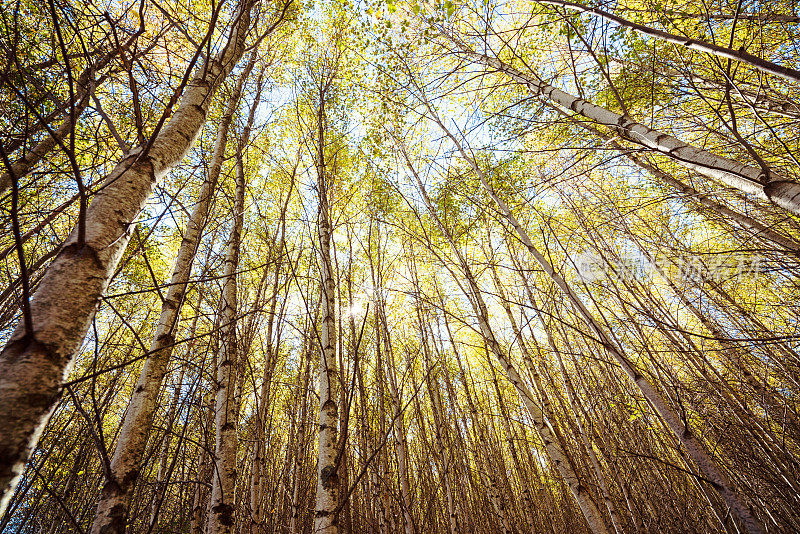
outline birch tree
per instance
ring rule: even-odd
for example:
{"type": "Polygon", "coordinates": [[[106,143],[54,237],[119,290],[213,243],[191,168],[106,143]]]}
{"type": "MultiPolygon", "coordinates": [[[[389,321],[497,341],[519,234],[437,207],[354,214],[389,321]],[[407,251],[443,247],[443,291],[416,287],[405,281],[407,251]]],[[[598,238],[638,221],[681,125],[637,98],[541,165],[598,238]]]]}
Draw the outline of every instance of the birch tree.
{"type": "Polygon", "coordinates": [[[30,534],[66,532],[380,532],[384,533],[799,532],[800,356],[796,349],[798,223],[795,214],[768,199],[782,179],[792,188],[800,163],[796,129],[798,86],[770,71],[774,66],[797,70],[798,19],[790,3],[647,6],[633,1],[610,7],[544,0],[526,11],[505,2],[351,4],[328,0],[310,5],[136,3],[125,7],[9,0],[0,17],[0,151],[5,171],[32,155],[0,201],[0,336],[12,340],[3,354],[0,434],[19,480],[7,488],[0,530],[30,534]],[[749,64],[737,47],[769,64],[749,64]]]}
{"type": "Polygon", "coordinates": [[[4,511],[19,479],[23,467],[61,394],[61,383],[71,364],[74,353],[86,333],[97,306],[128,242],[132,228],[154,185],[184,157],[202,128],[214,93],[243,53],[250,24],[251,2],[244,1],[237,6],[227,44],[208,64],[201,66],[187,84],[179,105],[168,122],[147,144],[131,151],[117,164],[49,267],[32,298],[30,320],[18,326],[0,354],[0,367],[3,378],[0,382],[0,412],[7,423],[0,440],[4,443],[0,468],[2,489],[0,511],[4,511]]]}

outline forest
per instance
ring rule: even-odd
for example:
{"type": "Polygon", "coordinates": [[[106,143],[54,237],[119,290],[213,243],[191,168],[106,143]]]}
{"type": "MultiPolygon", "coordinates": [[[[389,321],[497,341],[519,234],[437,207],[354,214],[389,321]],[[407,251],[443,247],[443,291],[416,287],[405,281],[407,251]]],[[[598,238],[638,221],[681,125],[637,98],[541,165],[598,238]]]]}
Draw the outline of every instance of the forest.
{"type": "Polygon", "coordinates": [[[800,9],[796,0],[196,0],[0,0],[0,534],[231,534],[684,533],[771,534],[800,532],[800,9]]]}

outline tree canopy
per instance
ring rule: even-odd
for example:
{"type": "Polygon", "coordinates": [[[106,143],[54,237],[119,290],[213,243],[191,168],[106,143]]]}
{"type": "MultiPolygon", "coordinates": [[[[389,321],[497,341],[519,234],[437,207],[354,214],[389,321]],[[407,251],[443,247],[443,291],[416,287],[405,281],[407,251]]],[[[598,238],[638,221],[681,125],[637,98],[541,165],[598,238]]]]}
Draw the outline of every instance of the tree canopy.
{"type": "Polygon", "coordinates": [[[795,2],[496,0],[469,2],[414,0],[140,0],[134,1],[0,0],[0,337],[0,533],[382,533],[665,532],[800,532],[800,362],[798,262],[800,243],[800,21],[795,2]]]}

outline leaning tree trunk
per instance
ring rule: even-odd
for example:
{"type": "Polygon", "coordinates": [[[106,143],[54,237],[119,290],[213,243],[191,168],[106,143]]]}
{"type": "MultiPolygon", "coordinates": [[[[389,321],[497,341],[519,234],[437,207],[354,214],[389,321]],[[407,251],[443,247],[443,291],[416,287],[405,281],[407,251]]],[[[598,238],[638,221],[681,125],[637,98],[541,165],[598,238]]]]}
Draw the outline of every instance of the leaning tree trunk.
{"type": "MultiPolygon", "coordinates": [[[[405,534],[413,534],[416,529],[411,512],[412,502],[408,466],[410,462],[410,456],[408,448],[408,440],[403,418],[402,391],[398,384],[396,372],[397,365],[389,331],[389,326],[386,313],[384,296],[378,291],[374,298],[375,302],[375,310],[376,328],[382,330],[382,334],[377,342],[382,342],[387,360],[386,374],[389,394],[393,405],[392,433],[394,437],[397,460],[397,473],[400,484],[400,505],[402,509],[403,530],[405,534]]],[[[378,251],[375,263],[370,257],[370,269],[374,287],[382,287],[381,252],[378,251]]],[[[380,225],[376,230],[376,241],[380,244],[380,225]]]]}
{"type": "Polygon", "coordinates": [[[72,367],[74,355],[90,325],[100,300],[126,248],[136,220],[156,183],[183,159],[201,130],[216,89],[243,54],[253,0],[240,0],[229,41],[219,54],[199,69],[184,91],[180,104],[165,127],[150,142],[149,147],[136,148],[123,158],[105,179],[94,199],[47,270],[30,302],[32,324],[30,331],[23,322],[19,324],[0,354],[0,419],[4,422],[0,431],[0,515],[4,511],[19,480],[25,464],[62,393],[61,384],[72,367]]]}
{"type": "Polygon", "coordinates": [[[800,215],[800,183],[771,171],[740,163],[695,147],[640,123],[560,90],[539,79],[534,75],[524,73],[499,59],[473,50],[459,39],[447,33],[442,32],[463,54],[490,68],[503,73],[531,90],[535,95],[539,95],[594,122],[615,130],[625,139],[670,157],[681,165],[728,186],[772,203],[796,215],[800,215]]]}
{"type": "MultiPolygon", "coordinates": [[[[174,386],[173,394],[165,419],[167,425],[163,436],[158,459],[158,467],[153,492],[153,498],[150,504],[150,519],[148,524],[153,528],[157,528],[163,500],[167,498],[168,488],[168,479],[172,462],[170,458],[170,448],[172,444],[172,430],[180,416],[178,403],[181,399],[181,393],[186,367],[182,367],[174,386]]],[[[194,337],[198,315],[196,315],[189,337],[194,337]]]]}
{"type": "Polygon", "coordinates": [[[189,220],[174,263],[173,272],[147,358],[146,358],[123,420],[116,447],[111,462],[111,478],[106,481],[100,496],[92,529],[93,534],[123,532],[134,488],[142,468],[142,458],[157,405],[158,398],[175,342],[175,335],[192,267],[209,208],[220,173],[227,143],[229,127],[241,96],[243,84],[254,64],[255,52],[236,84],[218,128],[215,145],[210,167],[189,220]]]}
{"type": "Polygon", "coordinates": [[[270,390],[274,370],[276,366],[277,355],[273,343],[273,328],[279,288],[279,278],[281,262],[280,258],[282,245],[282,240],[276,252],[278,257],[274,259],[274,281],[267,321],[265,366],[255,414],[255,429],[253,458],[250,479],[250,532],[262,532],[265,528],[262,506],[262,499],[264,489],[262,485],[267,467],[267,445],[266,440],[267,432],[265,419],[267,412],[266,407],[270,397],[270,390]]]}
{"type": "Polygon", "coordinates": [[[499,197],[474,159],[468,155],[459,141],[444,125],[429,105],[427,106],[434,120],[455,145],[460,154],[470,165],[483,187],[493,200],[502,215],[514,229],[520,240],[547,275],[567,298],[569,304],[586,323],[601,342],[603,348],[612,358],[616,360],[633,381],[673,433],[677,436],[691,458],[697,465],[702,475],[730,507],[732,513],[741,523],[747,532],[760,534],[765,532],[763,526],[753,515],[742,496],[737,491],[728,477],[717,465],[715,461],[702,442],[692,431],[666,399],[634,365],[614,343],[577,294],[535,246],[527,233],[503,199],[499,197]]]}
{"type": "Polygon", "coordinates": [[[469,288],[467,294],[477,317],[480,331],[490,350],[499,361],[530,415],[552,463],[570,490],[592,532],[604,534],[608,534],[603,516],[591,497],[586,486],[582,484],[579,476],[572,468],[568,457],[534,397],[511,361],[496,339],[489,323],[489,313],[476,280],[469,266],[448,230],[436,215],[434,209],[423,185],[405,149],[401,147],[401,152],[421,194],[422,199],[434,221],[455,255],[469,288]]]}
{"type": "MultiPolygon", "coordinates": [[[[679,180],[670,174],[660,169],[621,145],[611,136],[586,123],[575,120],[570,117],[570,121],[597,136],[623,155],[636,166],[647,172],[656,179],[666,184],[687,198],[748,230],[753,232],[756,236],[795,253],[800,252],[800,243],[775,231],[772,225],[763,223],[747,215],[734,210],[702,193],[693,187],[679,180]]],[[[560,107],[555,109],[561,112],[560,107]]]]}

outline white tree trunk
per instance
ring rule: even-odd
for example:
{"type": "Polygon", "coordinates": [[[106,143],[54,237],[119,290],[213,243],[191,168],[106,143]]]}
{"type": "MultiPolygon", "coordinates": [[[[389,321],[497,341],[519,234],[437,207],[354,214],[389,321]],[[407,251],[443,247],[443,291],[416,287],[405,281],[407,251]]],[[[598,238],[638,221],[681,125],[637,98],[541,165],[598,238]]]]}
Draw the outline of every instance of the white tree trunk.
{"type": "Polygon", "coordinates": [[[590,496],[588,490],[581,482],[579,477],[572,467],[556,436],[535,399],[515,367],[497,341],[489,323],[489,313],[478,286],[469,266],[447,229],[436,216],[423,184],[417,174],[405,149],[400,149],[420,191],[422,198],[432,217],[450,246],[470,287],[471,302],[478,320],[481,333],[491,351],[501,364],[524,404],[544,445],[551,461],[570,490],[593,533],[609,534],[601,513],[590,496]]]}
{"type": "MultiPolygon", "coordinates": [[[[208,515],[208,534],[232,534],[236,529],[236,485],[238,474],[237,454],[238,450],[238,437],[237,433],[242,384],[240,378],[240,359],[247,358],[247,354],[239,354],[239,337],[237,333],[238,295],[237,282],[239,265],[241,237],[244,222],[246,179],[244,165],[244,150],[249,144],[250,136],[261,94],[263,70],[258,80],[254,99],[250,108],[247,121],[236,148],[235,161],[236,180],[234,210],[234,220],[227,245],[220,315],[221,350],[218,358],[215,407],[215,466],[208,515]]],[[[256,59],[257,47],[253,51],[251,63],[256,59]]]]}
{"type": "Polygon", "coordinates": [[[616,346],[600,324],[593,316],[580,298],[535,246],[526,231],[521,225],[506,203],[495,192],[475,160],[467,154],[462,145],[443,124],[429,106],[434,120],[452,141],[463,158],[469,163],[483,187],[492,198],[501,213],[513,227],[520,240],[544,271],[567,298],[569,303],[597,336],[606,352],[615,359],[638,387],[645,397],[679,439],[692,459],[697,465],[701,473],[729,506],[733,515],[741,522],[747,532],[761,534],[765,532],[763,527],[753,515],[743,498],[735,489],[728,477],[718,467],[704,445],[683,422],[680,416],[654,386],[634,366],[616,346]]]}
{"type": "Polygon", "coordinates": [[[98,504],[91,533],[122,532],[135,485],[140,473],[142,458],[157,405],[158,397],[175,342],[175,334],[192,267],[209,208],[220,173],[227,143],[229,127],[240,98],[243,85],[254,63],[254,55],[238,80],[219,125],[210,167],[189,220],[174,263],[173,271],[147,358],[146,358],[123,420],[116,447],[111,462],[112,479],[105,482],[98,504]]]}
{"type": "Polygon", "coordinates": [[[291,508],[288,530],[288,534],[298,534],[300,490],[302,470],[302,464],[304,456],[307,432],[307,417],[308,397],[310,378],[311,359],[310,355],[313,344],[309,342],[310,333],[306,332],[303,338],[301,353],[303,360],[300,364],[304,369],[300,372],[302,379],[295,398],[299,401],[300,407],[296,433],[294,440],[295,448],[293,456],[291,508]]]}
{"type": "Polygon", "coordinates": [[[72,368],[74,354],[90,325],[101,297],[127,245],[133,225],[156,183],[183,159],[199,134],[215,91],[241,56],[250,22],[251,0],[241,0],[231,38],[220,54],[201,67],[185,89],[178,108],[144,155],[141,148],[131,151],[106,178],[86,211],[84,236],[79,223],[73,230],[60,251],[48,268],[30,302],[34,331],[27,332],[24,323],[19,324],[0,354],[0,418],[4,423],[0,429],[0,515],[4,512],[29,457],[62,392],[61,383],[72,368]]]}
{"type": "Polygon", "coordinates": [[[668,156],[680,164],[703,175],[726,185],[770,202],[796,215],[800,215],[800,183],[777,174],[719,156],[687,144],[671,136],[560,90],[540,80],[534,75],[524,73],[497,58],[476,52],[454,36],[442,32],[460,51],[482,64],[503,73],[527,87],[536,95],[540,95],[561,106],[600,124],[616,130],[626,139],[668,156]]]}
{"type": "Polygon", "coordinates": [[[337,398],[338,368],[336,354],[335,295],[335,280],[332,266],[331,249],[332,232],[328,198],[329,190],[329,177],[325,168],[324,141],[325,114],[324,109],[324,95],[321,94],[318,122],[317,186],[319,194],[317,220],[318,244],[318,262],[320,273],[320,289],[321,321],[317,328],[320,347],[319,387],[318,470],[314,524],[314,534],[336,534],[338,530],[337,510],[339,494],[339,481],[337,458],[339,412],[337,398]]]}

